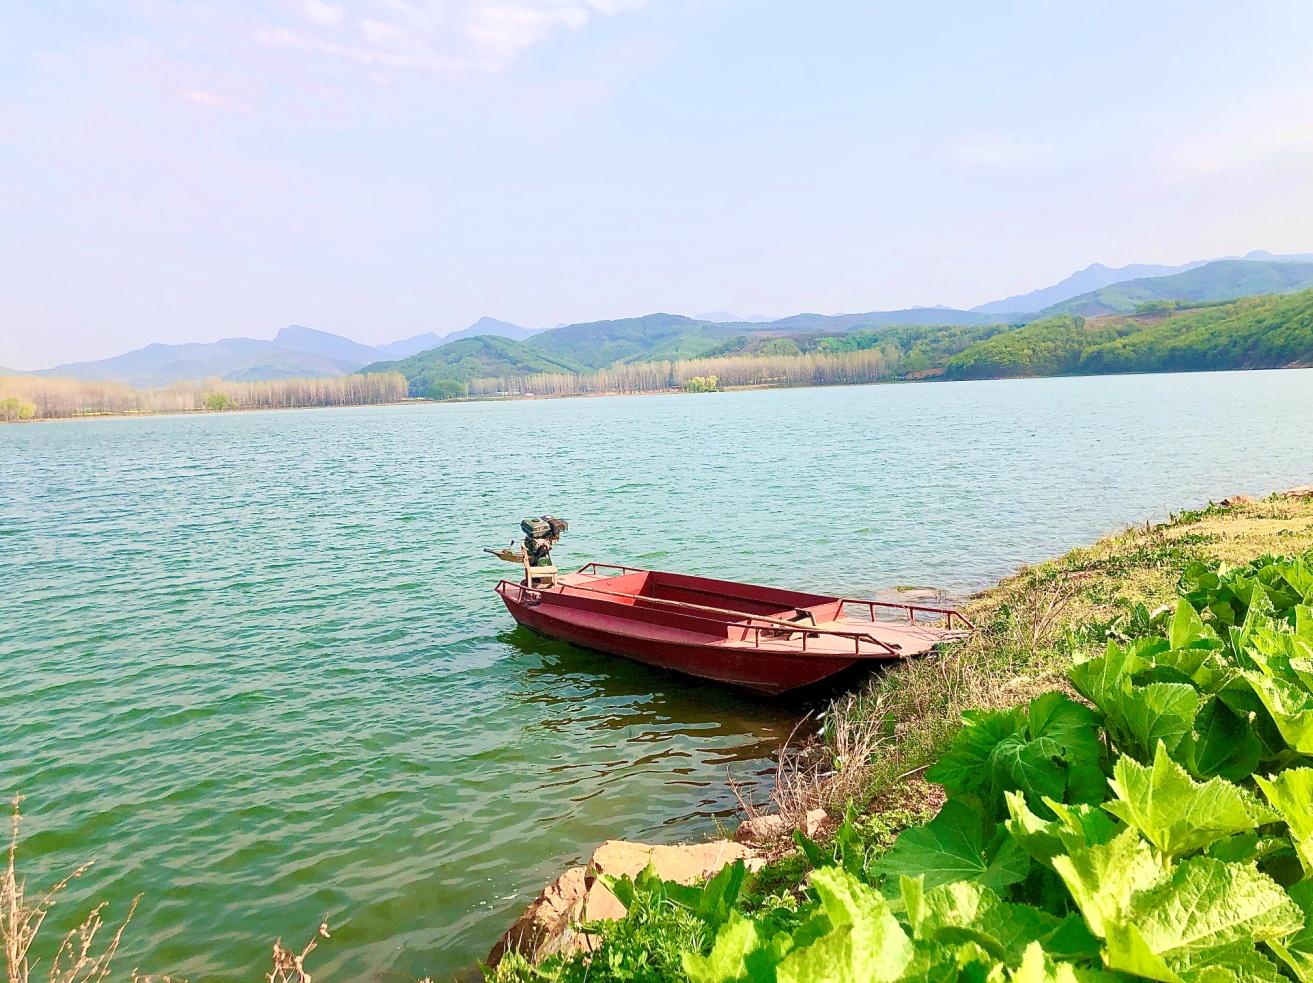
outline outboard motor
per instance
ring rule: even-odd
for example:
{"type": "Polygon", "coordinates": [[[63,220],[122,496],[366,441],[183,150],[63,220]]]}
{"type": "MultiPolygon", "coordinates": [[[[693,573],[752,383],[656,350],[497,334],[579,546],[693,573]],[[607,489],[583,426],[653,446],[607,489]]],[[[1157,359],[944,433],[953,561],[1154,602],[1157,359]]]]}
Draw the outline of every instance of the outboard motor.
{"type": "Polygon", "coordinates": [[[552,566],[550,551],[568,528],[568,522],[549,515],[545,515],[537,518],[526,518],[521,521],[521,528],[524,533],[523,546],[525,562],[529,567],[545,567],[552,566]]]}

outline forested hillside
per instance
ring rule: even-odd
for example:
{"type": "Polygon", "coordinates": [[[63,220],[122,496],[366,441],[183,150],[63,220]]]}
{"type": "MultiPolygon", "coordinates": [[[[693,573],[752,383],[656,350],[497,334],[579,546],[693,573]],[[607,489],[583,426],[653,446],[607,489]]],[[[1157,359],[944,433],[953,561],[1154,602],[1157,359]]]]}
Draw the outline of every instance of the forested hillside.
{"type": "Polygon", "coordinates": [[[973,379],[1107,373],[1276,367],[1313,364],[1313,290],[1288,294],[1289,285],[1313,281],[1313,263],[1220,261],[1174,275],[1120,283],[1069,302],[1085,309],[1127,308],[1123,313],[1088,316],[1064,311],[1024,323],[898,325],[855,328],[845,317],[804,316],[762,324],[713,322],[666,314],[568,325],[519,341],[486,335],[451,342],[400,361],[375,363],[363,371],[399,371],[407,377],[411,396],[450,398],[458,396],[658,391],[685,386],[692,379],[715,377],[720,386],[749,385],[778,386],[932,378],[973,379]],[[1257,282],[1277,286],[1276,292],[1234,300],[1216,300],[1215,294],[1247,289],[1257,282]],[[826,330],[784,329],[790,323],[828,325],[826,330]]]}
{"type": "Polygon", "coordinates": [[[947,360],[944,368],[949,378],[971,379],[1053,375],[1282,367],[1313,364],[1313,294],[1313,290],[1290,295],[1251,297],[1220,305],[1132,317],[1080,318],[1069,314],[1045,319],[982,341],[947,360]]]}
{"type": "Polygon", "coordinates": [[[542,333],[527,341],[527,345],[551,357],[593,369],[597,369],[621,363],[697,358],[708,353],[737,331],[734,325],[694,320],[685,316],[659,313],[640,317],[573,324],[542,333]]]}
{"type": "Polygon", "coordinates": [[[530,347],[526,343],[496,336],[478,336],[445,344],[402,360],[375,363],[364,368],[364,373],[387,372],[400,372],[406,377],[410,396],[444,399],[465,395],[467,384],[474,378],[544,372],[585,372],[585,367],[567,359],[547,354],[530,347]]]}

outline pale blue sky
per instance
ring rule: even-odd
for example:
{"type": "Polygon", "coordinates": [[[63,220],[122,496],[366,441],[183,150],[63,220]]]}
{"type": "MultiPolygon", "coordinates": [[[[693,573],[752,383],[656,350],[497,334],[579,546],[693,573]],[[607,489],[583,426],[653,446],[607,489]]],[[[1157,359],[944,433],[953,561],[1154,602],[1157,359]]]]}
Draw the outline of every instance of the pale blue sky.
{"type": "Polygon", "coordinates": [[[532,326],[661,311],[839,312],[942,303],[964,307],[1049,283],[1089,263],[1175,262],[1258,249],[1313,251],[1313,3],[1290,2],[1034,3],[884,3],[765,0],[220,0],[13,1],[0,4],[0,364],[23,369],[111,354],[149,342],[269,336],[292,321],[376,343],[428,330],[455,330],[485,313],[532,326]]]}

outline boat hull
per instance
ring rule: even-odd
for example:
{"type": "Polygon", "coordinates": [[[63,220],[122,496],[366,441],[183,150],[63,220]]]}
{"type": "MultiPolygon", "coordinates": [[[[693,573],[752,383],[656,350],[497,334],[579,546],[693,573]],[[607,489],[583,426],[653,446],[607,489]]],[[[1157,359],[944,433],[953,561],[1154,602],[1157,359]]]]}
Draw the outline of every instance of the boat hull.
{"type": "Polygon", "coordinates": [[[777,695],[820,682],[853,666],[859,659],[849,656],[802,655],[751,648],[728,648],[714,641],[701,642],[675,638],[647,637],[635,635],[630,624],[619,617],[615,626],[608,626],[599,618],[589,618],[586,623],[575,616],[565,616],[552,605],[523,603],[507,592],[500,592],[507,609],[517,623],[549,637],[602,653],[699,678],[743,688],[767,695],[777,695]]]}

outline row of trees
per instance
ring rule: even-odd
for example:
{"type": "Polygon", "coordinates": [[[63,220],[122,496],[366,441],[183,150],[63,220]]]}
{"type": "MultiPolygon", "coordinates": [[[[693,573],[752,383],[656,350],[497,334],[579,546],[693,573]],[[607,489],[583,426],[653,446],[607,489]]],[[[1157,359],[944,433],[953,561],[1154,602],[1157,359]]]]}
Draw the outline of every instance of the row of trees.
{"type": "Polygon", "coordinates": [[[239,382],[216,379],[179,382],[161,388],[139,389],[122,383],[33,376],[0,376],[0,420],[66,418],[89,415],[111,415],[373,404],[393,402],[406,398],[406,379],[398,372],[318,378],[239,382]]]}
{"type": "Polygon", "coordinates": [[[802,386],[875,382],[890,378],[892,373],[884,354],[877,349],[842,353],[813,353],[790,355],[741,355],[620,365],[590,373],[535,373],[504,377],[475,379],[468,384],[468,395],[575,395],[609,393],[635,393],[682,389],[695,379],[714,379],[717,387],[758,386],[802,386]]]}

